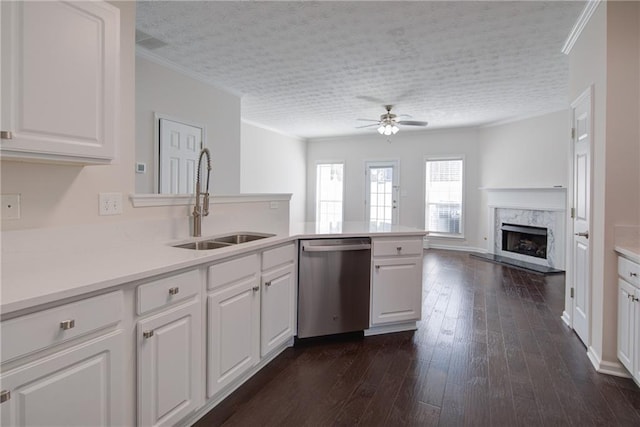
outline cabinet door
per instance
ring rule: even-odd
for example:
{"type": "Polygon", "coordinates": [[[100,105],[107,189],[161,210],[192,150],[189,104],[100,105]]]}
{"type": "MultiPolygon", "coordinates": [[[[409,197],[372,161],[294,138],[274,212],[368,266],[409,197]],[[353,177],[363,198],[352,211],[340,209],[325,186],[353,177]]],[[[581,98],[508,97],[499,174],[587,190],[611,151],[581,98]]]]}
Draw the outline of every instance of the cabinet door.
{"type": "Polygon", "coordinates": [[[420,320],[421,315],[422,293],[422,257],[396,258],[374,259],[372,275],[372,291],[371,324],[376,325],[406,321],[420,320]]]}
{"type": "Polygon", "coordinates": [[[294,332],[295,294],[295,266],[291,265],[263,275],[262,279],[261,310],[261,355],[263,356],[267,354],[272,350],[284,343],[293,336],[294,332]]]}
{"type": "Polygon", "coordinates": [[[618,286],[618,358],[627,369],[632,373],[634,372],[634,367],[633,363],[634,359],[634,308],[635,288],[628,283],[619,279],[618,286]]]}
{"type": "Polygon", "coordinates": [[[154,426],[173,425],[202,404],[201,391],[202,386],[201,307],[200,300],[195,300],[185,305],[179,306],[139,322],[137,327],[138,351],[138,423],[145,426],[154,426]]]}
{"type": "Polygon", "coordinates": [[[119,63],[119,9],[104,2],[72,2],[48,1],[44,2],[2,2],[2,82],[1,91],[2,131],[11,131],[13,139],[1,139],[2,157],[92,163],[107,163],[114,155],[119,63]]]}
{"type": "Polygon", "coordinates": [[[256,273],[230,285],[218,288],[208,296],[208,333],[207,396],[210,398],[223,388],[244,374],[259,361],[260,286],[259,277],[256,273]]]}
{"type": "Polygon", "coordinates": [[[630,345],[632,349],[633,355],[632,362],[633,360],[633,370],[631,370],[632,374],[636,381],[640,382],[640,289],[634,287],[634,293],[635,297],[633,300],[631,313],[633,320],[633,330],[630,335],[631,343],[630,345]]]}
{"type": "Polygon", "coordinates": [[[10,392],[10,398],[0,405],[2,426],[97,426],[122,425],[123,401],[122,363],[123,351],[123,334],[119,330],[106,335],[86,342],[3,373],[0,379],[2,389],[10,392]]]}

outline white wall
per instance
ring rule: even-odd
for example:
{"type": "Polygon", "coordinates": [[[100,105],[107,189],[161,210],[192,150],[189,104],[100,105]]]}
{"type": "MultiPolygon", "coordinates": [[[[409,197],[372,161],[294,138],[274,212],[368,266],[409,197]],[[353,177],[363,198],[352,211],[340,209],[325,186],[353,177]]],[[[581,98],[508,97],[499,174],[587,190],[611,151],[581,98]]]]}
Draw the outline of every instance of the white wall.
{"type": "MultiPolygon", "coordinates": [[[[499,188],[518,187],[548,187],[568,185],[568,161],[570,145],[570,132],[569,109],[502,124],[483,127],[479,129],[479,186],[499,188]]],[[[487,241],[489,231],[487,193],[483,191],[480,199],[481,203],[479,220],[476,224],[480,229],[483,241],[487,241]]]]}
{"type": "MultiPolygon", "coordinates": [[[[640,160],[640,134],[637,123],[639,115],[639,42],[640,3],[636,2],[601,2],[570,53],[570,100],[574,99],[590,85],[594,87],[593,107],[592,172],[592,214],[590,234],[591,267],[591,339],[588,345],[591,357],[601,369],[620,367],[616,354],[617,302],[617,269],[614,248],[614,225],[636,225],[640,223],[640,173],[637,165],[640,160]]],[[[568,310],[572,301],[567,301],[568,310]]]]}
{"type": "Polygon", "coordinates": [[[306,166],[307,144],[305,140],[295,137],[289,136],[242,121],[241,126],[241,155],[240,192],[245,193],[292,193],[290,205],[290,217],[292,223],[305,221],[306,185],[306,166]]]}
{"type": "Polygon", "coordinates": [[[437,131],[414,131],[402,130],[388,142],[386,137],[379,135],[373,129],[371,134],[309,140],[307,160],[307,219],[315,220],[315,176],[317,163],[328,161],[344,161],[345,168],[344,221],[362,221],[365,217],[364,201],[365,185],[365,161],[378,160],[398,160],[400,172],[399,224],[424,229],[424,159],[430,156],[440,156],[463,155],[465,160],[465,217],[464,221],[465,239],[439,239],[429,238],[432,245],[443,244],[471,248],[476,248],[480,243],[476,221],[479,203],[479,170],[477,130],[471,128],[437,131]]]}
{"type": "Polygon", "coordinates": [[[206,146],[210,149],[212,157],[211,192],[215,194],[238,194],[240,190],[240,97],[185,75],[165,66],[141,57],[136,56],[136,161],[147,163],[147,174],[136,174],[136,193],[152,193],[154,173],[154,113],[164,114],[172,117],[206,126],[206,146]]]}

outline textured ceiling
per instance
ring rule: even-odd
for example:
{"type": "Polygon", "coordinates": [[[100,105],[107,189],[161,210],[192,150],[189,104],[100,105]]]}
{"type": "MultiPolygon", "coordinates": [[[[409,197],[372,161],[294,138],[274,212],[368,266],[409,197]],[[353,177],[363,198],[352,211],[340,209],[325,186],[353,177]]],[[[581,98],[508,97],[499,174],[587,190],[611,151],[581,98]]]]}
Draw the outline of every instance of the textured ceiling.
{"type": "Polygon", "coordinates": [[[146,1],[137,3],[137,28],[169,44],[151,52],[200,75],[217,86],[242,95],[242,118],[292,135],[311,138],[356,133],[375,132],[375,128],[355,129],[362,124],[357,118],[378,118],[384,111],[382,104],[395,104],[393,113],[410,115],[413,120],[427,120],[430,128],[476,125],[566,108],[568,96],[568,58],[559,51],[585,3],[572,1],[494,2],[465,1],[377,2],[352,1],[336,2],[216,2],[179,2],[146,1]]]}

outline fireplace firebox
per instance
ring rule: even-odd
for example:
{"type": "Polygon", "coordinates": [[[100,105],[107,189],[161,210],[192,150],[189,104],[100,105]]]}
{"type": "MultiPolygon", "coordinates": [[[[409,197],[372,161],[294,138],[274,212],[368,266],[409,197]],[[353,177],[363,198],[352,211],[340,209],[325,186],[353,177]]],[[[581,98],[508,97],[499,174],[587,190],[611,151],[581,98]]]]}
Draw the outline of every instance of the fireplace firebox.
{"type": "Polygon", "coordinates": [[[547,228],[506,223],[502,223],[501,229],[502,231],[502,250],[521,254],[544,259],[547,259],[547,228]]]}

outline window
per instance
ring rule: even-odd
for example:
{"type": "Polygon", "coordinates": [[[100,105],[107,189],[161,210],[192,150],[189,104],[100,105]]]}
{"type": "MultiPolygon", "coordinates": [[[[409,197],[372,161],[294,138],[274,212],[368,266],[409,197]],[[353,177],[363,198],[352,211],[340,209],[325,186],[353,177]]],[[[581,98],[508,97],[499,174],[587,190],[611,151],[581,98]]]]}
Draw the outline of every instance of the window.
{"type": "Polygon", "coordinates": [[[343,177],[344,165],[340,163],[317,164],[316,191],[316,222],[331,223],[341,222],[343,218],[343,177]]]}
{"type": "Polygon", "coordinates": [[[450,159],[426,159],[425,209],[425,229],[431,233],[462,236],[462,228],[463,206],[462,200],[463,188],[463,161],[460,157],[450,159]]]}

